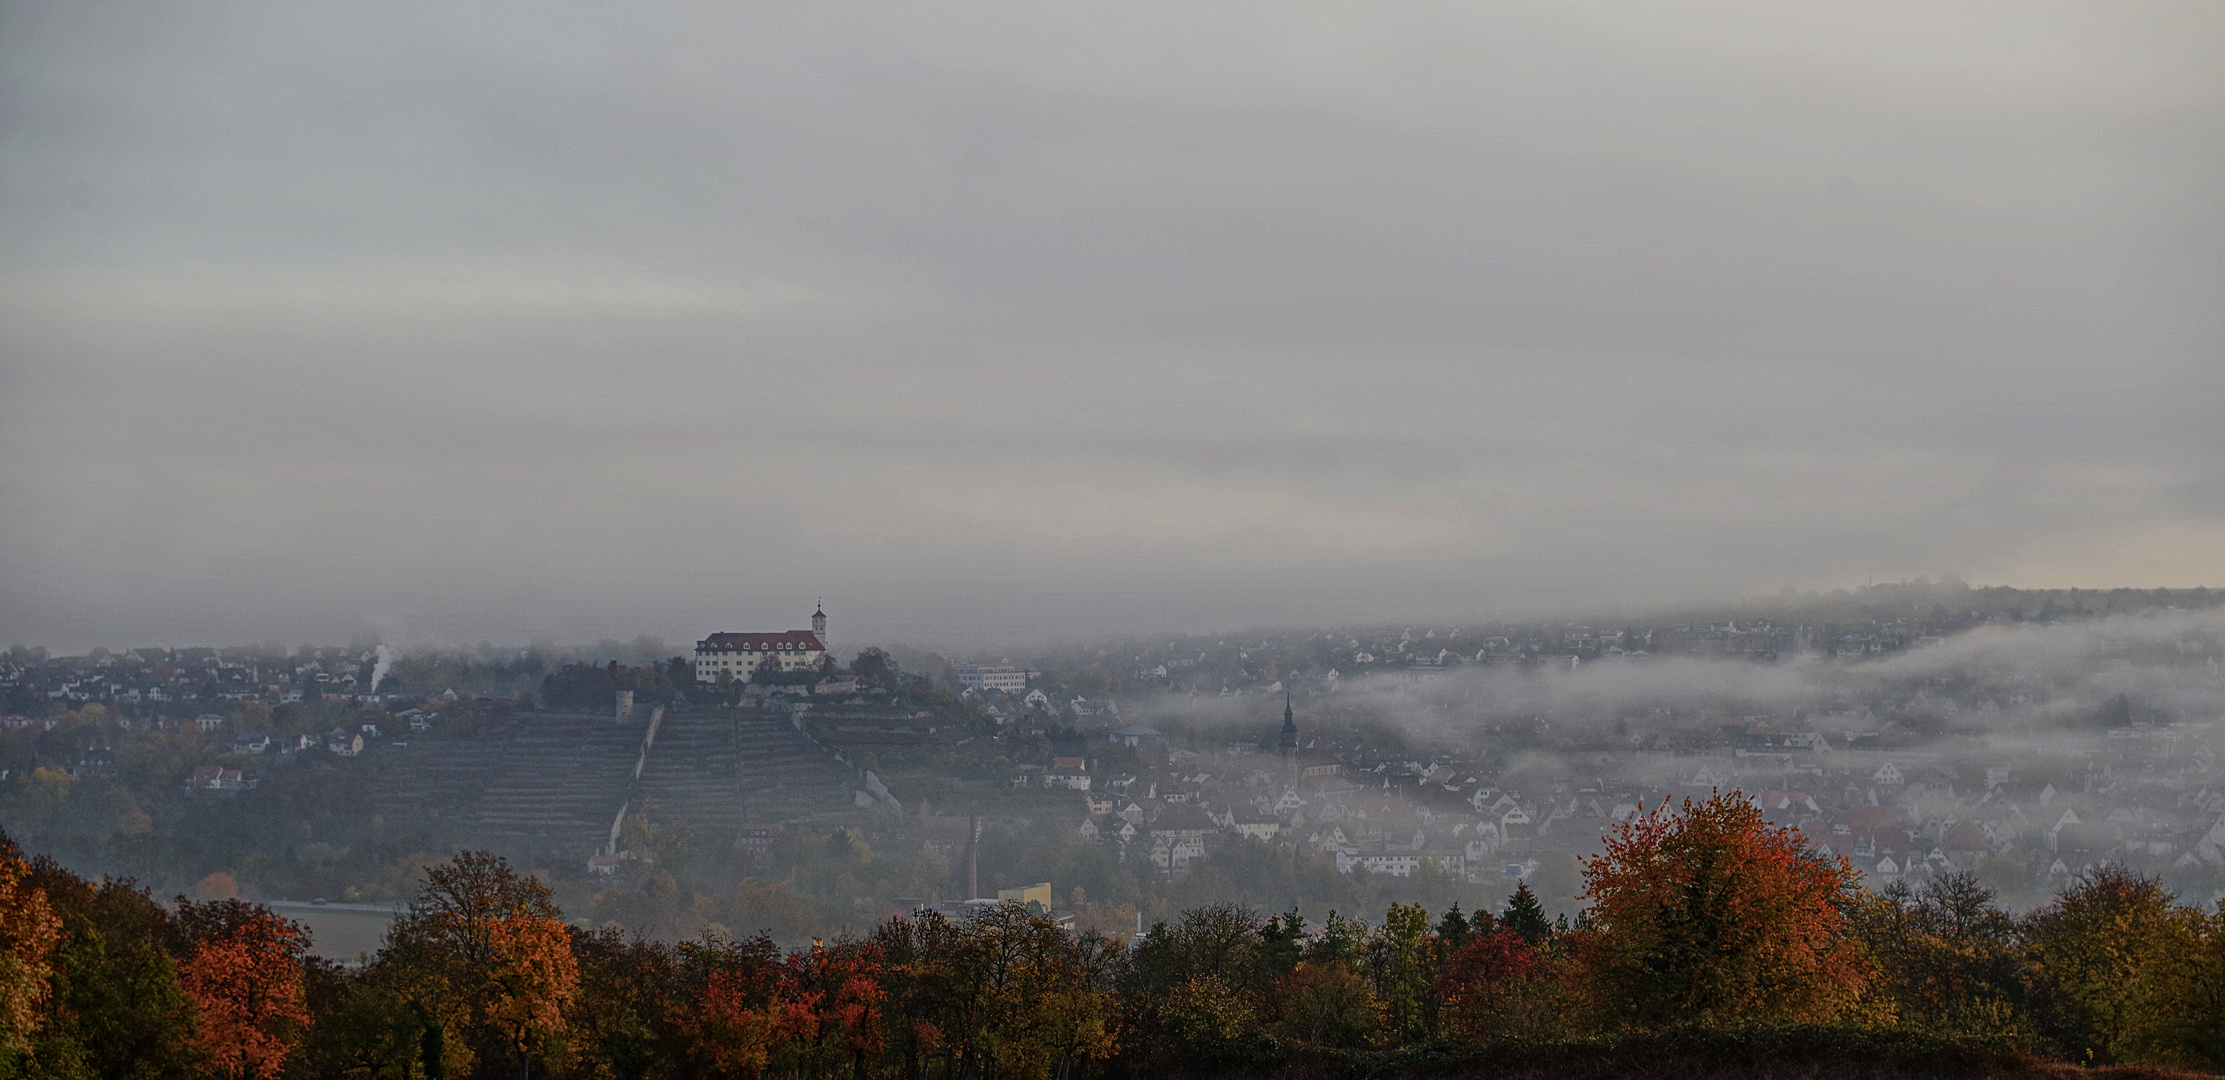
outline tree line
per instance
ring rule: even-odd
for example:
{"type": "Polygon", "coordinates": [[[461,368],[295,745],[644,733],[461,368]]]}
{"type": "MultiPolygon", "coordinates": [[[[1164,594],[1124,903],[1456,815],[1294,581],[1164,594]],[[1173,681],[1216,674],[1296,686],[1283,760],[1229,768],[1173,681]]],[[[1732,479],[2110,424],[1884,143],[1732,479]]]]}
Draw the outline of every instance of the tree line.
{"type": "Polygon", "coordinates": [[[313,957],[303,928],[245,901],[159,903],[129,880],[88,881],[0,842],[0,1077],[730,1077],[757,1080],[1008,1080],[1186,1074],[1321,1055],[1611,1041],[1693,1028],[1732,1032],[1787,1025],[1910,1033],[2088,1061],[2225,1069],[2225,913],[2184,905],[2154,881],[2112,868],[2089,874],[2045,906],[2015,918],[1967,874],[1869,892],[1845,861],[1817,857],[1733,792],[1635,815],[1584,868],[1589,906],[1578,920],[1550,919],[1525,885],[1499,914],[1395,904],[1374,924],[1337,912],[1263,914],[1225,903],[1193,909],[1130,940],[1065,930],[1043,913],[1008,903],[959,922],[923,913],[890,919],[870,932],[783,952],[769,937],[715,932],[676,945],[568,924],[543,883],[483,851],[432,866],[377,953],[352,970],[313,957]]]}

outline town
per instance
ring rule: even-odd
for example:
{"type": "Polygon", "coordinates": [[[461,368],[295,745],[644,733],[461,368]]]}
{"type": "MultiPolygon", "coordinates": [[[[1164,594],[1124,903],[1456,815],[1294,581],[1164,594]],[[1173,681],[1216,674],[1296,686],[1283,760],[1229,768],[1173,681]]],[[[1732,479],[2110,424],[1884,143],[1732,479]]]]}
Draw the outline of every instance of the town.
{"type": "Polygon", "coordinates": [[[838,661],[822,608],[806,630],[709,632],[686,656],[652,639],[580,650],[399,650],[389,646],[135,649],[58,658],[18,645],[1,665],[0,789],[8,834],[84,872],[129,875],[169,893],[374,907],[405,896],[414,865],[464,847],[495,849],[546,876],[578,921],[672,938],[730,925],[797,942],[921,906],[965,906],[1023,892],[1066,923],[1117,932],[1206,901],[1361,910],[1400,899],[1492,909],[1525,884],[1562,918],[1582,911],[1581,864],[1620,821],[1663,804],[1737,790],[1823,855],[1849,858],[1875,886],[1970,870],[2012,904],[2032,905],[2098,864],[2121,863],[2200,900],[2225,888],[2225,645],[2212,592],[2038,593],[1922,581],[1785,601],[1774,610],[1618,626],[1541,623],[1184,635],[959,659],[862,647],[838,661]]]}

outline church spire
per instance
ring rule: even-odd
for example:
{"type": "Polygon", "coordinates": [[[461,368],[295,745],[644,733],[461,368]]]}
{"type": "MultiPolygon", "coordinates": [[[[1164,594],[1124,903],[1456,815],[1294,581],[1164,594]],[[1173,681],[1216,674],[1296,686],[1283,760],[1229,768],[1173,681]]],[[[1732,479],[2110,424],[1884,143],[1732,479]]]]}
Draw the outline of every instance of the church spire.
{"type": "Polygon", "coordinates": [[[1298,742],[1298,729],[1295,723],[1290,691],[1286,689],[1286,704],[1279,742],[1279,748],[1285,751],[1295,750],[1298,742]]]}

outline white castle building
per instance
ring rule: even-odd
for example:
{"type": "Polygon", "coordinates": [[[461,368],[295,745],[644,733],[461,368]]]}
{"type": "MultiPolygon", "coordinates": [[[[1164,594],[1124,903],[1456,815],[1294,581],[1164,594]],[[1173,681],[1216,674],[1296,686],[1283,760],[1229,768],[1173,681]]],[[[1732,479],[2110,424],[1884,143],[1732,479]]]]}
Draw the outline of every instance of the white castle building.
{"type": "Polygon", "coordinates": [[[763,664],[772,663],[779,672],[817,668],[828,654],[827,636],[827,618],[822,607],[811,616],[812,629],[780,632],[727,632],[715,633],[697,642],[695,650],[695,674],[698,681],[714,683],[725,673],[735,682],[746,682],[763,664]]]}

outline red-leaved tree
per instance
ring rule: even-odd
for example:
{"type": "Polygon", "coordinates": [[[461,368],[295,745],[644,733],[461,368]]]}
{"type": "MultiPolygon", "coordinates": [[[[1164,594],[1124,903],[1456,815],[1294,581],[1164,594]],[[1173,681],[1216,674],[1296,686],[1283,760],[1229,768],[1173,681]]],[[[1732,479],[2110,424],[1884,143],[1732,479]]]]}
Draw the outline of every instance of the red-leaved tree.
{"type": "Polygon", "coordinates": [[[881,1012],[886,995],[881,985],[882,964],[880,947],[872,942],[840,941],[831,945],[815,940],[811,948],[788,955],[788,983],[792,988],[789,1027],[796,1033],[792,1048],[798,1065],[813,1076],[834,1072],[840,1064],[848,1064],[857,1080],[864,1080],[868,1060],[879,1056],[885,1047],[881,1012]]]}
{"type": "Polygon", "coordinates": [[[678,1021],[696,1074],[715,1077],[756,1078],[765,1072],[774,1052],[788,1043],[795,1021],[788,969],[782,962],[780,951],[768,936],[761,935],[742,941],[705,941],[681,946],[681,964],[690,1002],[678,1021]]]}
{"type": "Polygon", "coordinates": [[[180,900],[178,922],[191,949],[179,969],[180,984],[194,1005],[197,1021],[194,1043],[227,1076],[269,1080],[279,1075],[288,1054],[300,1043],[311,1021],[304,1000],[303,967],[309,940],[303,928],[258,906],[235,900],[197,904],[180,900]]]}
{"type": "Polygon", "coordinates": [[[1766,824],[1758,808],[1737,792],[1716,793],[1703,803],[1686,802],[1672,815],[1664,805],[1626,820],[1607,840],[1605,853],[1585,864],[1592,931],[1576,936],[1575,951],[1589,969],[1590,990],[1612,1024],[1647,1026],[1682,1020],[1727,1024],[1774,1020],[1823,1020],[1846,1015],[1861,1002],[1871,971],[1866,953],[1848,932],[1846,905],[1853,895],[1858,873],[1845,860],[1821,858],[1808,850],[1796,830],[1766,824]]]}
{"type": "Polygon", "coordinates": [[[1494,920],[1485,931],[1452,953],[1434,987],[1447,1028],[1459,1039],[1486,1043],[1497,1038],[1540,1038],[1559,1030],[1567,1010],[1557,970],[1518,933],[1494,920]]]}

